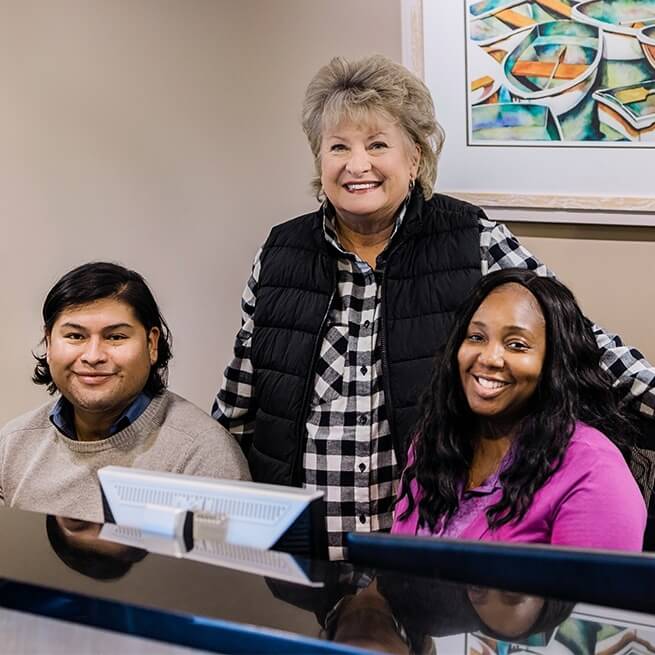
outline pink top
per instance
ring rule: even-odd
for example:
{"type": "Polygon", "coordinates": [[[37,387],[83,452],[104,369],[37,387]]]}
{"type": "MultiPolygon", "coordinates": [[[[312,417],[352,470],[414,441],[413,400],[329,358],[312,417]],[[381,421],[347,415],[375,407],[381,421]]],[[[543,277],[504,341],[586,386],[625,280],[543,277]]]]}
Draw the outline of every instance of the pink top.
{"type": "MultiPolygon", "coordinates": [[[[560,468],[535,495],[528,511],[521,521],[503,525],[494,531],[490,531],[484,509],[500,499],[503,490],[498,489],[488,496],[488,501],[478,515],[464,526],[458,536],[462,539],[492,541],[538,543],[586,548],[632,551],[641,551],[647,516],[645,504],[639,489],[620,451],[607,437],[597,430],[583,423],[577,423],[560,468]]],[[[418,511],[417,506],[409,517],[402,521],[397,518],[408,505],[405,497],[395,509],[391,533],[417,535],[418,511]]],[[[412,494],[417,498],[417,483],[412,480],[412,494]]]]}

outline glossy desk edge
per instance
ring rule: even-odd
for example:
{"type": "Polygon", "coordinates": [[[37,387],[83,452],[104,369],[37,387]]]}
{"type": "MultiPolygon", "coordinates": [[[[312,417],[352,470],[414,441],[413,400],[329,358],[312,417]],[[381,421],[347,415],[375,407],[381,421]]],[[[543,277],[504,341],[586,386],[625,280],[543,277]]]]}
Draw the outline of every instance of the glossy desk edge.
{"type": "Polygon", "coordinates": [[[536,546],[414,537],[395,535],[350,533],[347,538],[350,559],[355,564],[485,586],[497,587],[579,602],[584,602],[650,613],[655,613],[655,555],[536,546]]]}

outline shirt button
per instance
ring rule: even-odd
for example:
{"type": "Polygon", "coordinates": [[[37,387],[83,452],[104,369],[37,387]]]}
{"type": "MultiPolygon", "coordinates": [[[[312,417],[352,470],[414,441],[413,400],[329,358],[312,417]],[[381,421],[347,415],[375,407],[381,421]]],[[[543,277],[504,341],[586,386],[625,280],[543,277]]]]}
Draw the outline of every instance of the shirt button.
{"type": "Polygon", "coordinates": [[[366,470],[366,464],[362,462],[362,463],[359,464],[359,469],[362,473],[363,472],[366,470]]]}
{"type": "Polygon", "coordinates": [[[366,375],[368,371],[368,370],[366,366],[362,366],[360,369],[360,371],[362,375],[366,375]]]}
{"type": "Polygon", "coordinates": [[[361,425],[365,425],[367,423],[367,419],[368,420],[366,415],[360,415],[358,419],[358,423],[361,425]]]}
{"type": "Polygon", "coordinates": [[[360,514],[359,519],[360,523],[364,524],[365,522],[366,524],[366,519],[367,519],[366,515],[362,514],[360,514]]]}
{"type": "Polygon", "coordinates": [[[368,320],[366,320],[363,325],[365,326],[363,327],[368,329],[370,326],[370,321],[368,320]]]}

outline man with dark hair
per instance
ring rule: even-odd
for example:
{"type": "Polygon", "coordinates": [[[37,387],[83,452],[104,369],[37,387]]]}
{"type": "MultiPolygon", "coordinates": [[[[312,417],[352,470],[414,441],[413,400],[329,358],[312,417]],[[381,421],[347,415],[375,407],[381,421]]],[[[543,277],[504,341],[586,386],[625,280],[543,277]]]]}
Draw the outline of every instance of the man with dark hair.
{"type": "Polygon", "coordinates": [[[100,538],[102,524],[56,516],[48,514],[46,518],[46,533],[53,550],[61,561],[69,568],[89,577],[99,580],[113,580],[121,578],[128,573],[134,563],[139,562],[147,556],[149,551],[100,538]]]}
{"type": "Polygon", "coordinates": [[[96,472],[105,465],[131,466],[145,469],[229,479],[251,479],[245,459],[234,438],[199,408],[166,389],[168,360],[172,357],[170,333],[150,290],[140,274],[111,263],[87,263],[65,274],[48,293],[43,308],[45,354],[38,356],[33,381],[46,386],[51,394],[59,393],[55,400],[10,422],[0,432],[0,502],[7,505],[98,522],[103,521],[102,500],[96,472]]]}

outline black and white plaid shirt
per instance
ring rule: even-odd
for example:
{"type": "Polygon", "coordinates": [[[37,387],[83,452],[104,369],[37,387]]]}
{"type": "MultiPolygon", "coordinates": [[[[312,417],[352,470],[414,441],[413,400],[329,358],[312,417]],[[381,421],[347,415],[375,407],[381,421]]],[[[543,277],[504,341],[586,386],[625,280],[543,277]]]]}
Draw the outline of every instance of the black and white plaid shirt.
{"type": "MultiPolygon", "coordinates": [[[[330,559],[341,559],[345,556],[344,539],[346,532],[388,530],[393,522],[391,509],[400,477],[391,438],[382,382],[382,364],[378,337],[381,325],[381,275],[386,261],[386,251],[379,255],[375,272],[365,261],[341,248],[331,219],[324,215],[324,237],[337,251],[338,286],[328,317],[328,330],[323,340],[315,371],[314,388],[306,424],[307,438],[304,459],[305,486],[325,493],[330,559]]],[[[236,338],[234,358],[225,371],[223,383],[212,408],[212,415],[237,438],[254,433],[255,410],[253,372],[250,352],[254,323],[253,318],[260,272],[261,249],[257,254],[242,300],[242,326],[236,338]]],[[[595,325],[597,342],[603,351],[602,363],[625,391],[626,396],[636,401],[642,414],[655,417],[655,370],[637,350],[624,346],[619,337],[607,333],[595,325]]],[[[542,275],[553,275],[541,262],[525,249],[504,225],[481,218],[480,223],[481,270],[483,274],[505,268],[526,268],[542,275]]],[[[396,231],[403,219],[404,210],[397,219],[396,231]]]]}

